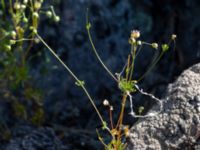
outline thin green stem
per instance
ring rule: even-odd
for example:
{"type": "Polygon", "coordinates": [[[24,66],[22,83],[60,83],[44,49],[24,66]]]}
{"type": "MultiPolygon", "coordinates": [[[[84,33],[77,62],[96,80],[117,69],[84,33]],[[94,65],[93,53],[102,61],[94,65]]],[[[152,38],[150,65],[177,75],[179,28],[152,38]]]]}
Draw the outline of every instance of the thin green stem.
{"type": "Polygon", "coordinates": [[[52,6],[50,6],[50,8],[52,12],[54,17],[56,16],[56,14],[54,10],[54,7],[52,6]]]}
{"type": "Polygon", "coordinates": [[[147,71],[137,80],[138,82],[142,80],[153,68],[158,62],[162,57],[164,53],[163,51],[162,51],[158,58],[154,61],[147,71]]]}
{"type": "Polygon", "coordinates": [[[128,78],[130,66],[130,55],[129,53],[127,61],[126,74],[125,73],[126,77],[127,82],[128,80],[128,78]]]}
{"type": "Polygon", "coordinates": [[[5,12],[5,1],[3,0],[1,0],[2,7],[5,12]]]}
{"type": "Polygon", "coordinates": [[[131,81],[134,69],[135,62],[135,58],[136,54],[137,46],[133,45],[131,45],[131,49],[132,59],[131,72],[130,73],[129,80],[131,81]]]}
{"type": "Polygon", "coordinates": [[[123,123],[122,125],[123,121],[125,107],[127,96],[127,94],[123,94],[122,103],[120,114],[116,127],[117,130],[118,128],[118,132],[119,132],[117,136],[117,141],[120,141],[121,137],[121,130],[123,123]]]}
{"type": "Polygon", "coordinates": [[[147,42],[142,41],[142,44],[150,46],[152,46],[152,44],[147,42]]]}
{"type": "MultiPolygon", "coordinates": [[[[100,57],[97,51],[91,36],[90,29],[90,27],[88,27],[87,29],[86,27],[88,35],[90,43],[91,43],[92,49],[94,52],[97,58],[103,67],[114,80],[118,82],[117,78],[113,75],[113,74],[104,63],[100,57]]],[[[86,19],[86,25],[90,25],[88,16],[88,12],[87,14],[86,19]]]]}
{"type": "Polygon", "coordinates": [[[96,128],[96,132],[98,136],[98,138],[102,144],[103,144],[106,149],[107,150],[109,150],[108,146],[106,144],[103,140],[103,139],[100,135],[100,134],[96,128]]]}
{"type": "Polygon", "coordinates": [[[112,130],[114,127],[113,122],[113,118],[112,113],[111,106],[109,106],[109,116],[111,128],[112,130]]]}
{"type": "Polygon", "coordinates": [[[137,51],[137,52],[135,56],[135,58],[138,56],[141,50],[143,45],[141,45],[137,51]]]}
{"type": "Polygon", "coordinates": [[[119,118],[117,123],[116,128],[119,128],[119,131],[122,125],[124,113],[125,106],[127,97],[127,94],[123,94],[122,101],[122,105],[119,118]]]}
{"type": "Polygon", "coordinates": [[[116,78],[104,63],[101,59],[98,53],[97,52],[97,51],[94,45],[93,41],[91,37],[90,31],[88,30],[87,30],[90,42],[93,50],[97,58],[103,67],[108,73],[115,81],[118,81],[116,78]]]}
{"type": "Polygon", "coordinates": [[[9,10],[13,18],[13,11],[12,0],[9,0],[9,8],[10,6],[9,10]]]}
{"type": "Polygon", "coordinates": [[[34,39],[22,38],[23,39],[15,40],[16,42],[29,41],[33,41],[34,39]]]}
{"type": "MultiPolygon", "coordinates": [[[[53,55],[63,66],[70,74],[79,84],[80,80],[78,78],[71,70],[59,57],[54,51],[53,49],[49,47],[47,43],[44,41],[40,35],[36,34],[36,35],[38,38],[47,48],[53,55]]],[[[102,124],[103,126],[104,122],[104,121],[100,113],[95,104],[93,99],[91,97],[87,90],[83,84],[80,84],[81,87],[87,96],[96,112],[97,112],[98,117],[99,117],[102,124]]]]}

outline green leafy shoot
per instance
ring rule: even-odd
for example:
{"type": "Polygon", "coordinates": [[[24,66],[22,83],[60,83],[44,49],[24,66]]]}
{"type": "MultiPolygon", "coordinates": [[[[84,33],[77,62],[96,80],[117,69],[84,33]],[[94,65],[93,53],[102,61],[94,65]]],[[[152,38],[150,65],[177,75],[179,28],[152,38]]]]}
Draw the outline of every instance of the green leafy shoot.
{"type": "Polygon", "coordinates": [[[136,91],[135,86],[135,84],[138,82],[136,80],[128,81],[125,79],[121,79],[119,82],[118,86],[120,90],[124,93],[128,91],[131,92],[135,92],[136,91]]]}
{"type": "Polygon", "coordinates": [[[77,81],[76,80],[75,84],[80,87],[83,87],[85,83],[84,81],[79,81],[81,80],[77,81]]]}

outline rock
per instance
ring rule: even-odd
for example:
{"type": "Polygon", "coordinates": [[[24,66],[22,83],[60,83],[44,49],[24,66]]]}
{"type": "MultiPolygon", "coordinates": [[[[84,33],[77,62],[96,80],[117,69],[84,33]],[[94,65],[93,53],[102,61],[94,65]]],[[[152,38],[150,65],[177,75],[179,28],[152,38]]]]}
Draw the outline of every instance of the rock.
{"type": "Polygon", "coordinates": [[[67,149],[62,143],[56,136],[54,130],[50,128],[38,128],[40,129],[36,129],[29,133],[23,136],[15,138],[16,139],[11,139],[11,140],[5,149],[6,150],[37,150],[41,149],[50,150],[67,150],[67,149]]]}
{"type": "Polygon", "coordinates": [[[199,109],[200,105],[200,63],[195,65],[184,71],[174,83],[169,85],[166,96],[163,99],[163,111],[155,117],[151,117],[142,119],[131,128],[130,135],[128,141],[128,150],[148,150],[152,149],[156,150],[177,149],[196,149],[196,150],[200,148],[200,113],[199,109]]]}

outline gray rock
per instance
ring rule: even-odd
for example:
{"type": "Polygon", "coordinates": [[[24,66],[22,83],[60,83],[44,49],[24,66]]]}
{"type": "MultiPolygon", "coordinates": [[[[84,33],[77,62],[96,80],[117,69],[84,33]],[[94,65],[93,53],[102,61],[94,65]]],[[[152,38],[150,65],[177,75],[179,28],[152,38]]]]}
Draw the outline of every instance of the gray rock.
{"type": "Polygon", "coordinates": [[[9,143],[5,149],[6,150],[37,150],[41,149],[50,150],[67,150],[68,148],[63,145],[61,141],[57,138],[53,129],[49,128],[40,128],[35,130],[34,130],[28,134],[25,135],[21,137],[16,137],[18,138],[11,139],[9,143]]]}
{"type": "Polygon", "coordinates": [[[128,141],[128,150],[148,150],[152,149],[156,150],[177,149],[182,149],[186,150],[193,149],[200,150],[200,104],[199,106],[200,100],[200,63],[195,65],[184,71],[174,83],[169,85],[167,93],[163,101],[163,111],[159,114],[157,116],[148,118],[142,119],[132,127],[128,141]]]}

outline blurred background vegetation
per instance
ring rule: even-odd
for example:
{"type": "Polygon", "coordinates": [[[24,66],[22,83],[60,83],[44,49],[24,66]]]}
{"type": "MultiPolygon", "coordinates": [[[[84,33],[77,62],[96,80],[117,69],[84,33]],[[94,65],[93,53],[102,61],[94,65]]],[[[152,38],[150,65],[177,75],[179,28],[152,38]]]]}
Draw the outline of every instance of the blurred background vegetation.
{"type": "MultiPolygon", "coordinates": [[[[107,113],[102,103],[105,98],[110,100],[117,115],[118,109],[120,105],[120,93],[116,85],[99,64],[91,50],[85,27],[85,21],[86,9],[89,8],[92,27],[91,31],[99,53],[107,66],[114,72],[120,72],[125,62],[130,49],[128,42],[131,30],[137,29],[141,31],[141,39],[151,42],[157,41],[160,42],[166,41],[174,32],[178,37],[175,51],[171,51],[163,57],[163,58],[150,74],[147,75],[140,85],[143,89],[154,94],[158,97],[163,97],[168,84],[174,81],[181,72],[188,67],[200,61],[200,21],[198,17],[200,12],[200,0],[167,0],[163,1],[157,0],[61,0],[44,0],[42,8],[38,32],[43,37],[62,59],[78,76],[86,82],[86,85],[92,95],[95,99],[97,105],[102,113],[107,117],[107,113]],[[47,11],[50,5],[53,5],[56,13],[60,16],[60,22],[56,23],[47,17],[42,11],[47,11]]],[[[31,36],[31,32],[21,30],[30,28],[23,19],[17,22],[22,28],[18,28],[16,34],[16,22],[14,27],[11,20],[12,16],[8,17],[9,11],[1,3],[0,10],[0,101],[0,149],[4,150],[29,149],[49,148],[81,150],[94,149],[102,149],[101,145],[98,141],[95,131],[100,123],[90,104],[81,89],[74,86],[74,81],[64,69],[49,53],[42,44],[35,41],[18,42],[17,44],[13,44],[11,39],[21,36],[21,38],[31,36]]],[[[147,68],[154,54],[152,50],[145,46],[140,55],[137,57],[135,78],[138,78],[147,68]]],[[[142,105],[147,112],[153,101],[146,97],[139,94],[134,94],[134,100],[135,109],[142,105]]],[[[129,109],[128,104],[125,117],[125,122],[131,126],[136,120],[128,115],[129,109]]],[[[9,5],[7,0],[6,0],[5,6],[9,5]]]]}

